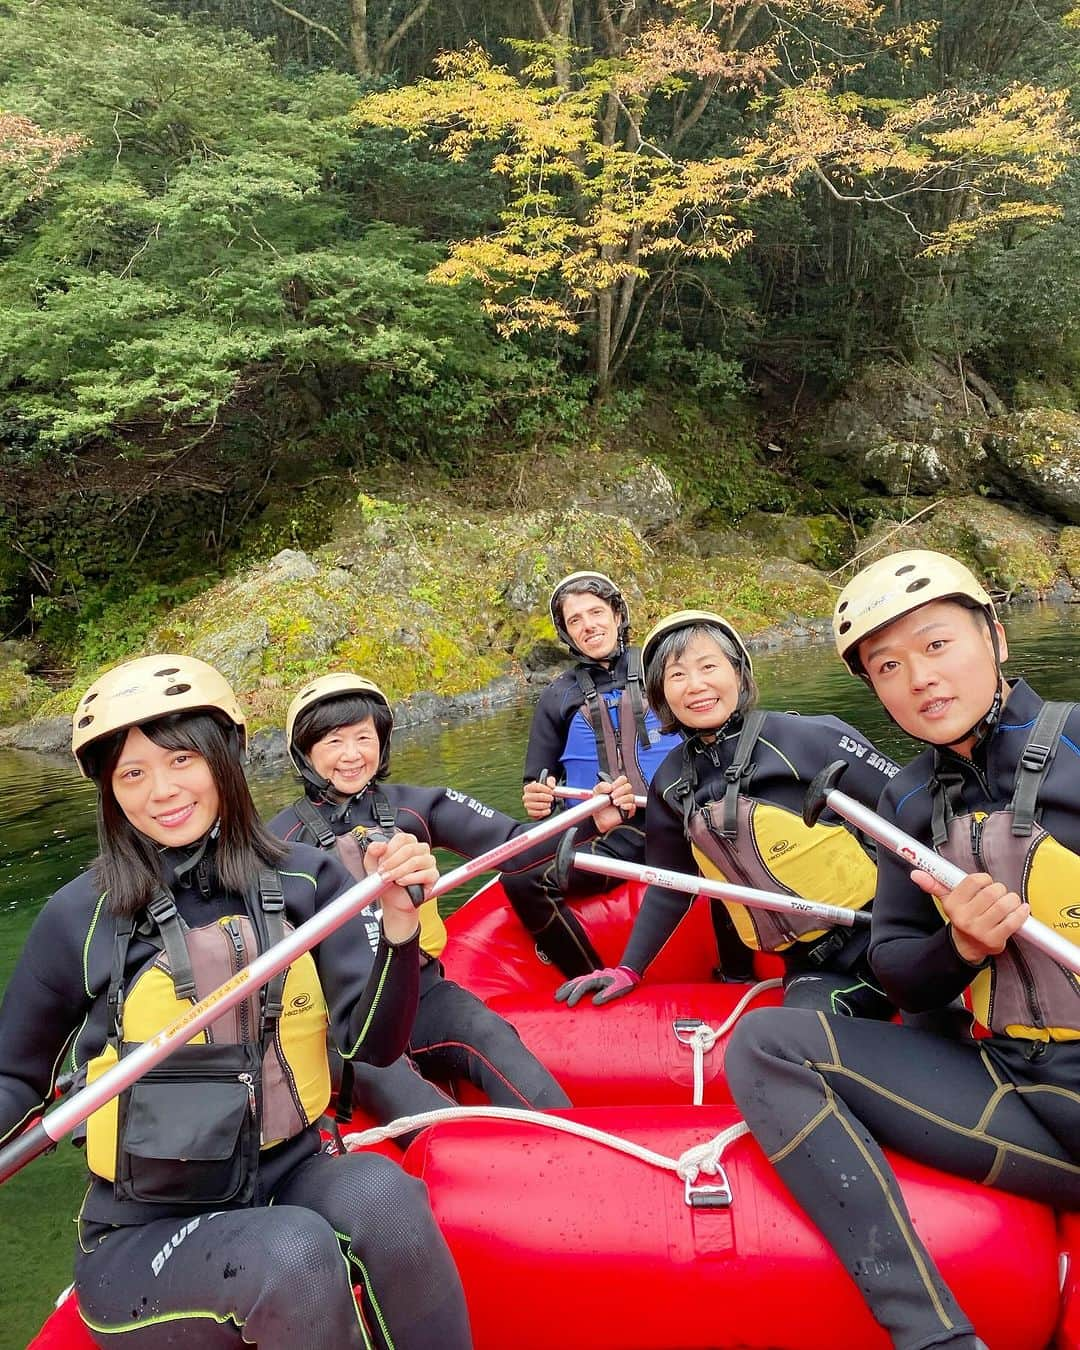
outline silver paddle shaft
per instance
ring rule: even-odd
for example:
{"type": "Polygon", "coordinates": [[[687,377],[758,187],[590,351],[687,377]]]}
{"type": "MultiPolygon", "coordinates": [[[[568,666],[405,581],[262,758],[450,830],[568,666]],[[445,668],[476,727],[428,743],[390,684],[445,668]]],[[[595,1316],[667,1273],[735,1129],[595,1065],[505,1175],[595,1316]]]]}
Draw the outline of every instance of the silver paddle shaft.
{"type": "Polygon", "coordinates": [[[674,872],[616,859],[576,851],[571,859],[575,869],[637,881],[695,895],[700,894],[775,912],[787,913],[819,921],[823,927],[843,926],[850,927],[871,922],[868,913],[772,892],[723,883],[704,877],[674,872]]]}
{"type": "MultiPolygon", "coordinates": [[[[884,819],[874,811],[837,789],[831,789],[824,794],[827,806],[913,867],[926,872],[950,890],[954,889],[968,874],[929,847],[921,843],[884,819]]],[[[1080,948],[1069,939],[1060,935],[1041,921],[1029,916],[1013,936],[1041,951],[1076,975],[1080,975],[1080,948]]]]}

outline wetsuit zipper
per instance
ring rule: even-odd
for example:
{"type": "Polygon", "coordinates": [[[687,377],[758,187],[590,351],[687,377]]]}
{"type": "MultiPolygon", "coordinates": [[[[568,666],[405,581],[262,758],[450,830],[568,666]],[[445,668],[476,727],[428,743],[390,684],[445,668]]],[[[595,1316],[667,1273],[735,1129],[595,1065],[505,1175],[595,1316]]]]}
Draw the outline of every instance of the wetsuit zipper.
{"type": "MultiPolygon", "coordinates": [[[[243,939],[238,925],[235,920],[231,919],[224,923],[223,927],[233,946],[233,974],[239,973],[245,965],[245,955],[243,939]]],[[[248,1000],[244,998],[238,1006],[239,1022],[239,1035],[238,1039],[242,1042],[252,1039],[250,1034],[248,1000]]]]}

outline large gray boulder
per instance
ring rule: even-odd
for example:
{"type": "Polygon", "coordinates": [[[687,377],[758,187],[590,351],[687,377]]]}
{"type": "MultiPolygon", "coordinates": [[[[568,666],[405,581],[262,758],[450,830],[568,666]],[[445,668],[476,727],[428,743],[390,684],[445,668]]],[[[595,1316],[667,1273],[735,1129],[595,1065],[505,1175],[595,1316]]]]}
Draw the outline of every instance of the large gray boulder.
{"type": "Polygon", "coordinates": [[[945,489],[964,490],[977,486],[983,477],[986,453],[981,440],[988,421],[1004,410],[993,390],[971,371],[964,371],[936,358],[918,369],[891,362],[872,365],[828,408],[817,430],[818,448],[827,456],[848,459],[862,481],[891,495],[937,493],[945,489]]]}
{"type": "Polygon", "coordinates": [[[668,475],[652,459],[644,458],[635,461],[628,471],[615,477],[602,479],[594,485],[584,484],[574,492],[571,504],[592,511],[626,520],[642,535],[654,534],[675,523],[681,514],[677,490],[668,475]]]}
{"type": "Polygon", "coordinates": [[[1034,409],[1020,414],[994,429],[984,440],[990,456],[995,484],[1005,495],[1026,502],[1060,520],[1075,525],[1080,524],[1080,415],[1049,409],[1034,409]]]}
{"type": "Polygon", "coordinates": [[[978,482],[986,456],[977,431],[966,428],[930,428],[923,440],[888,440],[867,449],[861,457],[861,479],[870,486],[878,487],[888,495],[901,496],[938,493],[949,488],[968,488],[978,482]]]}

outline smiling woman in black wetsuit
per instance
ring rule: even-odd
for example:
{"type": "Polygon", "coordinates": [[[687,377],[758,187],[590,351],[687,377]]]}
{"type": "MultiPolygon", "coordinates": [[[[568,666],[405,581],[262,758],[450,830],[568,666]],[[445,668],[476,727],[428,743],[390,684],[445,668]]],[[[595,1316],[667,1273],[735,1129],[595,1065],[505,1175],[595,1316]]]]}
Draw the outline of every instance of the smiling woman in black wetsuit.
{"type": "MultiPolygon", "coordinates": [[[[680,611],[659,621],[643,645],[647,693],[665,732],[680,731],[684,741],[667,756],[651,780],[646,808],[645,861],[650,867],[729,880],[734,883],[860,910],[873,898],[876,866],[857,839],[834,817],[808,828],[800,816],[807,786],[824,766],[840,757],[849,763],[846,790],[871,807],[898,768],[852,727],[833,717],[758,711],[751,658],[738,632],[723,617],[706,611],[680,611]]],[[[780,953],[785,963],[785,1002],[859,1016],[890,1017],[894,1009],[868,970],[866,928],[821,930],[812,920],[730,904],[727,921],[715,917],[722,973],[729,978],[748,978],[751,949],[780,953]]],[[[631,992],[694,901],[688,895],[654,885],[647,890],[620,965],[569,981],[555,995],[573,1005],[589,992],[600,1005],[631,992]]]]}
{"type": "MultiPolygon", "coordinates": [[[[357,674],[341,671],[312,680],[297,693],[288,711],[286,731],[290,756],[304,784],[304,795],[273,818],[268,828],[286,841],[302,839],[335,853],[357,877],[365,874],[365,850],[371,838],[403,828],[430,845],[472,858],[525,831],[529,827],[453,788],[413,786],[387,782],[394,714],[380,687],[357,674]]],[[[352,1100],[381,1122],[453,1104],[430,1080],[471,1080],[496,1105],[554,1109],[571,1104],[558,1083],[521,1041],[515,1029],[464,988],[444,977],[439,958],[448,939],[434,900],[420,907],[421,949],[420,1002],[406,1055],[389,1067],[355,1066],[352,1100]]],[[[502,879],[533,874],[552,858],[555,845],[549,840],[514,857],[502,879]]],[[[619,810],[609,807],[599,814],[597,829],[620,820],[619,810]]],[[[373,942],[378,936],[378,912],[366,912],[373,942]]],[[[625,778],[616,791],[633,797],[625,778]]]]}
{"type": "MultiPolygon", "coordinates": [[[[345,1057],[389,1063],[402,1051],[414,1013],[418,986],[418,922],[405,886],[430,886],[438,873],[428,846],[403,833],[372,848],[380,869],[395,883],[383,892],[381,934],[374,954],[361,920],[351,919],[277,977],[88,1119],[85,1142],[92,1180],[79,1217],[75,1281],[82,1315],[98,1345],[150,1350],[182,1343],[225,1350],[256,1343],[265,1350],[293,1350],[302,1345],[411,1350],[472,1345],[460,1282],[421,1185],[387,1159],[362,1153],[334,1159],[323,1152],[317,1123],[331,1093],[325,1041],[328,1023],[345,1057]]],[[[133,1044],[144,1041],[352,883],[347,871],[320,850],[279,843],[259,823],[242,770],[246,722],[232,691],[218,671],[192,657],[165,655],[128,662],[102,676],[80,700],[74,716],[73,749],[82,772],[98,784],[100,857],[94,867],[53,895],[34,923],[0,1007],[0,1142],[12,1137],[48,1100],[61,1067],[92,1081],[133,1044]]]]}

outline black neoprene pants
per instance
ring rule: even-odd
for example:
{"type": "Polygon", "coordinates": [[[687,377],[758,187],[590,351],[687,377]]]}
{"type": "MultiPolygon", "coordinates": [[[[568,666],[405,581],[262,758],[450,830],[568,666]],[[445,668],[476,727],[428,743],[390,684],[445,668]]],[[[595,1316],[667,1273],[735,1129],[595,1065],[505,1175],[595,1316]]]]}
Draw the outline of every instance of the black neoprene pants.
{"type": "MultiPolygon", "coordinates": [[[[515,1028],[463,987],[440,976],[436,965],[426,967],[421,976],[421,995],[407,1054],[385,1069],[360,1064],[354,1067],[353,1102],[382,1124],[401,1116],[453,1106],[455,1102],[436,1087],[435,1082],[471,1081],[497,1106],[554,1109],[570,1106],[569,1098],[546,1067],[524,1046],[515,1028]]],[[[398,1143],[407,1144],[411,1136],[400,1136],[398,1143]]]]}
{"type": "Polygon", "coordinates": [[[780,1007],[749,1012],[736,1025],[724,1061],[732,1094],[760,1144],[799,1203],[836,1251],[876,1317],[901,1350],[933,1346],[973,1347],[974,1331],[912,1227],[894,1175],[880,1150],[883,1145],[925,1164],[1062,1208],[1080,1208],[1080,1043],[1052,1043],[1040,1051],[1020,1040],[955,1041],[910,1027],[780,1007]]]}
{"type": "MultiPolygon", "coordinates": [[[[567,901],[603,893],[617,883],[613,878],[573,869],[566,891],[561,890],[555,877],[556,867],[553,860],[549,866],[523,873],[503,874],[501,880],[509,902],[528,931],[535,938],[538,951],[569,978],[602,968],[604,963],[567,901]]],[[[625,824],[617,827],[580,845],[581,851],[642,864],[645,860],[644,833],[640,826],[625,824]]]]}
{"type": "Polygon", "coordinates": [[[203,1350],[233,1350],[255,1343],[263,1350],[297,1350],[304,1346],[382,1350],[468,1350],[472,1343],[461,1284],[450,1253],[434,1221],[424,1185],[383,1156],[358,1153],[337,1159],[318,1153],[296,1166],[276,1189],[272,1205],[202,1214],[196,1220],[171,1218],[121,1229],[83,1223],[76,1263],[76,1287],[82,1312],[98,1345],[143,1350],[198,1346],[203,1350]],[[353,1285],[362,1289],[363,1322],[354,1303],[353,1285]]]}

